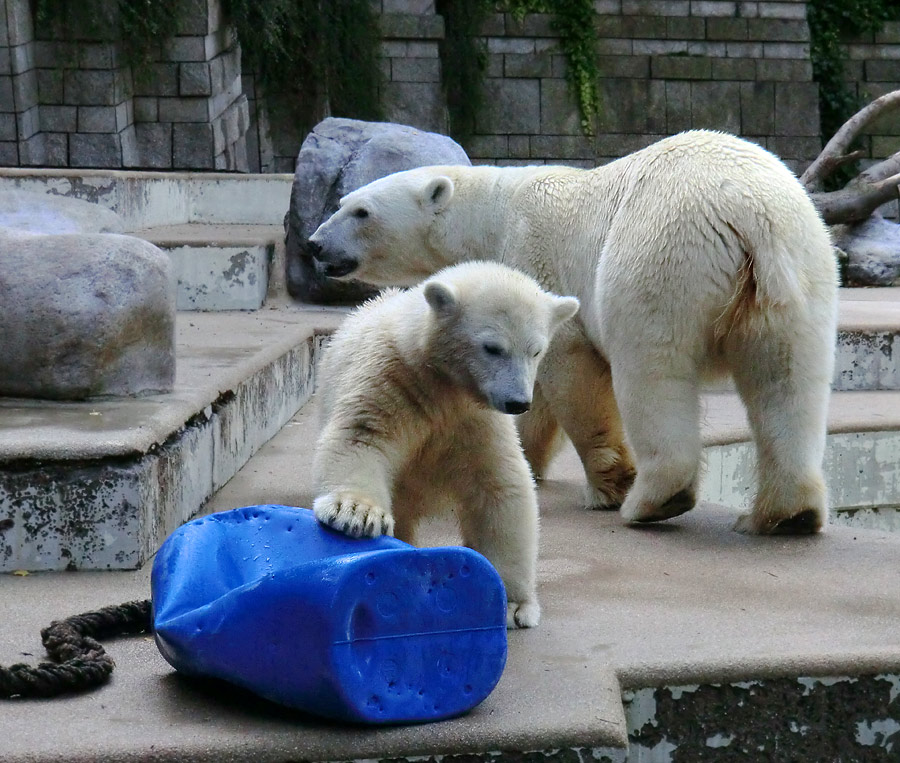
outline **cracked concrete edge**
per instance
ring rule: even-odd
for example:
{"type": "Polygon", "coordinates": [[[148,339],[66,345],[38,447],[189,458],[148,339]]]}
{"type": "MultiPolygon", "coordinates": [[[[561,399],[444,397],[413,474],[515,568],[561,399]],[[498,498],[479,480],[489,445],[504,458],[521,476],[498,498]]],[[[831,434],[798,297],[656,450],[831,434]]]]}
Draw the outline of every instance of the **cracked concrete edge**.
{"type": "Polygon", "coordinates": [[[76,170],[1,168],[0,183],[27,190],[83,199],[98,204],[119,214],[128,230],[185,223],[225,223],[282,224],[289,205],[292,174],[248,174],[176,172],[172,173],[117,170],[76,170]]]}
{"type": "Polygon", "coordinates": [[[900,676],[896,673],[862,675],[800,676],[711,684],[675,685],[626,691],[624,695],[629,736],[629,760],[663,763],[708,759],[713,754],[716,761],[734,761],[788,754],[792,760],[843,760],[894,761],[900,745],[900,676]],[[828,712],[828,708],[840,706],[842,713],[828,712]]]}
{"type": "Polygon", "coordinates": [[[38,464],[30,468],[0,470],[0,511],[6,523],[0,532],[0,571],[26,570],[133,569],[143,564],[171,532],[196,513],[311,397],[315,376],[316,341],[312,337],[236,387],[222,403],[194,417],[155,450],[129,459],[106,459],[74,464],[38,464]]]}
{"type": "Polygon", "coordinates": [[[295,318],[286,324],[282,312],[262,310],[250,314],[180,313],[178,323],[181,336],[195,324],[208,323],[239,328],[245,321],[256,321],[263,331],[270,322],[280,330],[267,333],[265,343],[260,344],[251,355],[238,358],[234,364],[219,369],[211,382],[185,384],[180,376],[173,394],[123,400],[96,400],[55,405],[33,401],[3,400],[3,407],[19,406],[22,411],[45,409],[56,411],[60,416],[75,416],[81,411],[112,412],[127,406],[130,423],[111,436],[61,440],[58,436],[36,437],[30,442],[23,438],[21,430],[0,430],[0,464],[39,460],[84,460],[125,457],[148,452],[165,442],[167,438],[208,407],[215,405],[247,379],[259,373],[298,346],[311,340],[318,348],[340,317],[332,311],[294,311],[295,318]]]}

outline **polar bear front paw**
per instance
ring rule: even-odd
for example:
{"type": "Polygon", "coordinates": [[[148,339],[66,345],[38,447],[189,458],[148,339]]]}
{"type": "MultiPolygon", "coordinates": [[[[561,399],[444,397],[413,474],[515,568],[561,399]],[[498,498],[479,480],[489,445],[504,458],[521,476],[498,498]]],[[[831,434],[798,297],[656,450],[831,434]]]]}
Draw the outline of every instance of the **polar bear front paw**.
{"type": "Polygon", "coordinates": [[[394,518],[389,512],[374,503],[370,498],[351,491],[342,491],[321,496],[314,501],[313,508],[316,518],[322,523],[352,537],[377,537],[381,535],[394,535],[394,518]]]}
{"type": "Polygon", "coordinates": [[[536,627],[539,623],[541,614],[540,606],[536,600],[521,602],[517,602],[509,601],[507,607],[507,629],[526,628],[536,627]]]}

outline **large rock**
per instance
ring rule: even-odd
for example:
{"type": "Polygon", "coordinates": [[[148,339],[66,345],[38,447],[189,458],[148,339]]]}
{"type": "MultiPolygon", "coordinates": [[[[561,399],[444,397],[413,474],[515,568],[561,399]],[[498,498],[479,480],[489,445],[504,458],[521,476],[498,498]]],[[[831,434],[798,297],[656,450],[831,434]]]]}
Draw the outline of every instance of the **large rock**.
{"type": "Polygon", "coordinates": [[[319,304],[350,304],[359,302],[375,293],[375,288],[357,281],[339,281],[327,278],[320,273],[307,249],[308,240],[317,227],[337,209],[339,201],[344,195],[374,180],[396,172],[421,166],[442,164],[469,165],[470,161],[462,148],[449,137],[393,123],[377,123],[329,117],[318,124],[303,142],[297,161],[289,211],[285,219],[288,292],[296,299],[319,304]]]}
{"type": "Polygon", "coordinates": [[[125,395],[170,391],[175,381],[175,289],[170,257],[153,245],[133,237],[109,234],[37,235],[0,228],[0,395],[57,399],[81,399],[94,396],[125,395]]]}
{"type": "Polygon", "coordinates": [[[876,215],[856,225],[843,227],[836,235],[836,243],[846,255],[845,275],[847,286],[900,286],[900,224],[876,215]]]}
{"type": "Polygon", "coordinates": [[[35,233],[51,234],[100,233],[122,233],[124,229],[122,219],[115,213],[94,203],[54,194],[30,192],[17,189],[0,189],[0,228],[8,228],[35,233]]]}

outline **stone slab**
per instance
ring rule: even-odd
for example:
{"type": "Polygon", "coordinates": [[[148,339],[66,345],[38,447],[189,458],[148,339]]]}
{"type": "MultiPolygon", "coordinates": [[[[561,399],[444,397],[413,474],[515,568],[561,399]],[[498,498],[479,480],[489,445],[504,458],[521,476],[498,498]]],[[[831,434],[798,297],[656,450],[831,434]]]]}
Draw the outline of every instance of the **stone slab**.
{"type": "Polygon", "coordinates": [[[247,313],[215,315],[179,313],[176,323],[177,373],[173,392],[136,399],[62,403],[0,398],[0,466],[13,462],[54,460],[59,461],[82,461],[106,457],[115,458],[144,454],[161,445],[190,419],[218,401],[220,397],[315,335],[332,331],[343,313],[339,310],[325,308],[293,309],[283,308],[247,313]]]}

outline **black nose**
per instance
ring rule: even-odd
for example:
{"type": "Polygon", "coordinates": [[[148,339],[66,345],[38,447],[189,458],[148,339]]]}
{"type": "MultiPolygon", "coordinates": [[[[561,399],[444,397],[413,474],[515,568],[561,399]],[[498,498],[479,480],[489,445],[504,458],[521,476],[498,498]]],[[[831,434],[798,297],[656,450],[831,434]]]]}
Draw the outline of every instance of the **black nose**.
{"type": "Polygon", "coordinates": [[[507,414],[515,415],[524,413],[529,410],[531,404],[527,401],[510,400],[505,402],[504,409],[507,414]]]}
{"type": "Polygon", "coordinates": [[[322,249],[321,245],[310,240],[307,243],[307,250],[311,257],[318,260],[320,256],[322,249]]]}

